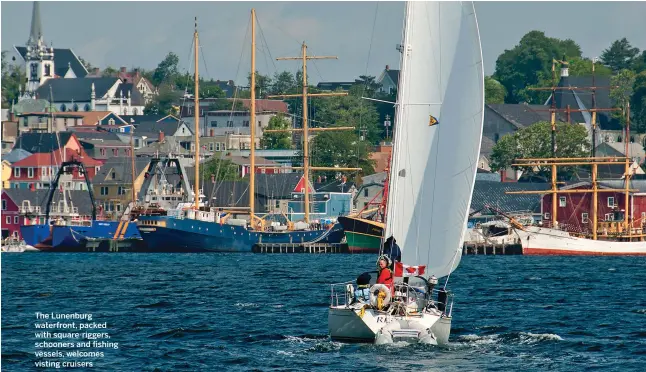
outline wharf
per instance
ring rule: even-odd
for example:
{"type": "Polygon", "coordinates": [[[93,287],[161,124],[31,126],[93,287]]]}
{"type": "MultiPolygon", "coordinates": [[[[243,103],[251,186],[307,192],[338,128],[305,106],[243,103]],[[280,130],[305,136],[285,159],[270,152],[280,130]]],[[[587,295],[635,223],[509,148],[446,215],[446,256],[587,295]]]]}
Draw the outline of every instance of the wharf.
{"type": "Polygon", "coordinates": [[[142,239],[131,238],[133,239],[98,239],[88,240],[86,243],[85,248],[87,252],[149,252],[147,246],[142,239]]]}
{"type": "Polygon", "coordinates": [[[348,246],[344,243],[266,243],[257,243],[252,248],[252,252],[257,253],[308,253],[312,254],[329,253],[348,253],[348,246]]]}
{"type": "Polygon", "coordinates": [[[498,244],[476,243],[465,243],[463,246],[463,255],[522,255],[523,253],[522,246],[519,244],[498,244]]]}

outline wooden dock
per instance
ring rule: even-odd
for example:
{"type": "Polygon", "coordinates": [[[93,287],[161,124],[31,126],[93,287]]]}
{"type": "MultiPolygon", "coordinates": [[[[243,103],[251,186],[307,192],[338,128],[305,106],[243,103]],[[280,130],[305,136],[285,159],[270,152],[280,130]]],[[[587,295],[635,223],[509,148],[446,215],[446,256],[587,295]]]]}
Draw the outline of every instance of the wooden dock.
{"type": "Polygon", "coordinates": [[[300,253],[319,254],[328,253],[326,254],[335,253],[348,253],[348,246],[344,243],[287,243],[273,244],[265,243],[257,243],[252,248],[252,252],[257,253],[300,253]]]}
{"type": "Polygon", "coordinates": [[[522,246],[519,244],[497,244],[475,243],[465,243],[463,246],[463,255],[522,255],[522,246]]]}

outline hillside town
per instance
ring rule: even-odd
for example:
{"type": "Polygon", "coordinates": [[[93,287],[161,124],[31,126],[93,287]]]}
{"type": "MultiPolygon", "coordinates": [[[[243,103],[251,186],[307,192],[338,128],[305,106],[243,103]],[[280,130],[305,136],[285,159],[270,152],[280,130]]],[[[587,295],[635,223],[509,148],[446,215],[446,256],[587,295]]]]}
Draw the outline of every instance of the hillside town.
{"type": "MultiPolygon", "coordinates": [[[[309,187],[315,201],[312,212],[319,220],[361,212],[380,204],[389,166],[393,131],[397,129],[394,104],[399,82],[399,70],[387,65],[372,76],[361,76],[352,81],[320,81],[309,86],[311,92],[343,92],[346,96],[312,100],[309,121],[312,128],[354,126],[354,131],[339,133],[321,131],[310,135],[310,155],[313,164],[330,167],[357,167],[359,171],[314,171],[308,181],[297,167],[302,166],[303,138],[299,132],[277,133],[265,130],[300,128],[304,109],[299,99],[271,97],[300,91],[301,75],[288,72],[256,76],[255,123],[251,123],[251,87],[229,79],[201,81],[199,108],[195,108],[191,73],[178,71],[176,54],[170,53],[155,70],[94,67],[65,46],[65,40],[49,40],[41,21],[41,6],[35,1],[30,28],[24,30],[27,43],[2,52],[2,238],[22,239],[20,226],[43,220],[49,196],[56,180],[58,195],[65,190],[71,199],[70,207],[53,203],[52,209],[73,207],[80,220],[92,219],[93,202],[99,219],[119,221],[133,198],[146,201],[148,189],[141,188],[153,171],[151,161],[165,156],[180,159],[190,185],[195,182],[195,161],[200,163],[201,192],[211,204],[221,208],[241,207],[248,198],[251,146],[255,151],[256,213],[282,213],[295,222],[303,217],[302,189],[309,187]],[[84,171],[72,171],[57,178],[61,163],[73,160],[83,163],[84,171]],[[195,128],[199,128],[199,158],[195,158],[195,128]],[[93,201],[87,198],[88,189],[93,190],[93,201]],[[9,62],[10,53],[20,57],[9,62]],[[252,139],[250,126],[256,126],[252,139]]],[[[547,154],[534,143],[549,140],[549,123],[553,112],[558,123],[572,127],[575,134],[557,138],[557,157],[585,156],[630,157],[632,221],[646,217],[644,154],[646,142],[646,52],[633,48],[625,38],[612,44],[600,59],[584,58],[575,42],[548,38],[542,32],[532,31],[498,58],[495,75],[486,77],[483,131],[469,225],[490,220],[499,213],[527,216],[536,223],[551,221],[551,195],[507,193],[550,189],[550,182],[543,169],[512,167],[514,157],[539,157],[547,154]],[[544,71],[526,71],[523,50],[541,42],[552,43],[555,51],[548,59],[538,60],[544,71]],[[566,89],[535,91],[530,89],[552,85],[566,89]],[[608,108],[597,113],[594,125],[591,109],[608,108]],[[552,80],[549,66],[557,66],[552,80]]],[[[559,199],[558,223],[588,227],[590,198],[569,194],[559,199]]],[[[591,174],[587,167],[571,167],[557,175],[563,189],[590,188],[591,174]]],[[[604,193],[598,212],[599,221],[612,221],[625,203],[623,192],[604,193]]],[[[626,175],[623,164],[599,166],[600,188],[617,189],[626,175]]],[[[166,181],[178,190],[184,174],[166,174],[166,181]]]]}

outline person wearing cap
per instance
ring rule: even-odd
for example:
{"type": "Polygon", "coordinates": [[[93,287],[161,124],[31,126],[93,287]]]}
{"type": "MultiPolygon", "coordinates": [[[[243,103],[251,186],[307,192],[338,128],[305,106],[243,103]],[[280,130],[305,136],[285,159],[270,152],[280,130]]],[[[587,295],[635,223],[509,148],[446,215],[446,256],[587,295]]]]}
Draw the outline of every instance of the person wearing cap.
{"type": "Polygon", "coordinates": [[[371,276],[369,273],[363,273],[357,277],[356,281],[357,285],[357,288],[354,293],[355,300],[359,300],[370,301],[370,290],[369,292],[371,276]]]}
{"type": "Polygon", "coordinates": [[[384,243],[383,254],[389,257],[391,264],[394,264],[394,262],[401,262],[401,250],[399,246],[398,246],[394,237],[390,236],[384,243]]]}
{"type": "Polygon", "coordinates": [[[391,263],[390,258],[386,255],[380,256],[377,264],[378,266],[378,275],[377,284],[385,284],[392,292],[394,278],[392,270],[390,268],[391,263]]]}

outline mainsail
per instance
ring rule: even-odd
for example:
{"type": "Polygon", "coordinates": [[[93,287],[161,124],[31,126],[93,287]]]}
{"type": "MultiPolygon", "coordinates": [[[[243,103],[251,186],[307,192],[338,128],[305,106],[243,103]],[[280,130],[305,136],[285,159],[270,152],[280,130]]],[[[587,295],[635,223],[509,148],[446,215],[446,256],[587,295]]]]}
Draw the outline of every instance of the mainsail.
{"type": "Polygon", "coordinates": [[[388,201],[385,237],[394,236],[402,251],[402,261],[409,265],[427,265],[427,273],[440,277],[450,274],[460,262],[461,249],[475,178],[481,140],[484,108],[484,76],[479,33],[473,2],[407,2],[403,39],[401,47],[402,56],[398,90],[395,138],[390,178],[390,193],[388,201]]]}

